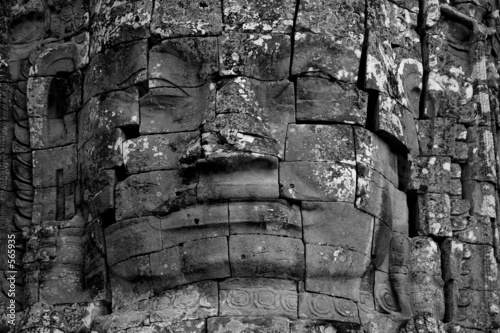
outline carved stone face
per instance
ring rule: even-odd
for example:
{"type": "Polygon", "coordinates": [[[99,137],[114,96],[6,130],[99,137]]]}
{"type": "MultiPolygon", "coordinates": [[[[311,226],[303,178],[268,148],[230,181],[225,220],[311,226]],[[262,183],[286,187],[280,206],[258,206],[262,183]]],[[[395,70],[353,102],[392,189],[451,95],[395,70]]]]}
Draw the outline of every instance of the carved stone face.
{"type": "Polygon", "coordinates": [[[486,36],[493,34],[479,22],[496,19],[485,2],[457,1],[453,5],[390,0],[254,0],[211,0],[65,1],[22,1],[15,9],[16,26],[11,60],[13,107],[12,158],[1,166],[12,164],[15,204],[15,227],[29,237],[24,259],[26,303],[47,302],[54,306],[87,301],[89,314],[97,301],[113,313],[100,318],[93,329],[98,332],[338,332],[396,332],[408,318],[417,315],[405,328],[442,319],[470,328],[487,329],[466,314],[472,306],[480,317],[495,316],[498,280],[493,239],[495,229],[497,181],[490,100],[498,102],[487,76],[486,36]],[[425,5],[426,22],[419,22],[419,10],[425,5]],[[420,313],[431,310],[435,318],[420,313]]]}

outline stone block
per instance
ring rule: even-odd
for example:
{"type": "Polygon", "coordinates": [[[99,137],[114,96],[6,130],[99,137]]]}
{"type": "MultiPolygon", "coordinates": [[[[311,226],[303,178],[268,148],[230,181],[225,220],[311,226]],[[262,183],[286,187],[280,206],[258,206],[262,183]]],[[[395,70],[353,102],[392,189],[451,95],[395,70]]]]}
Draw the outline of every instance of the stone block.
{"type": "Polygon", "coordinates": [[[178,132],[187,131],[193,131],[198,129],[204,119],[215,112],[215,89],[209,84],[194,88],[183,88],[182,90],[177,88],[167,88],[155,89],[141,98],[140,102],[141,122],[139,130],[141,134],[178,132]]]}
{"type": "Polygon", "coordinates": [[[355,84],[358,76],[361,53],[362,37],[353,34],[354,38],[337,39],[335,36],[326,34],[314,34],[309,32],[299,33],[294,34],[294,59],[292,64],[291,75],[301,75],[308,74],[341,81],[351,84],[355,84]]]}
{"type": "Polygon", "coordinates": [[[262,234],[286,236],[296,238],[302,238],[302,219],[300,209],[297,205],[291,204],[283,200],[278,201],[258,202],[260,201],[243,202],[229,202],[229,226],[231,234],[262,234]]]}
{"type": "Polygon", "coordinates": [[[244,145],[243,150],[258,148],[262,149],[268,146],[274,154],[281,158],[283,154],[287,128],[287,124],[295,122],[295,102],[293,84],[287,80],[270,82],[261,81],[242,77],[238,77],[226,82],[217,92],[216,112],[219,116],[214,120],[214,124],[208,123],[206,127],[224,138],[229,142],[233,139],[237,139],[232,145],[244,145]],[[238,140],[238,135],[235,131],[242,133],[239,135],[250,140],[238,140]]]}
{"type": "Polygon", "coordinates": [[[393,153],[389,145],[383,141],[375,134],[363,128],[355,127],[354,130],[356,158],[356,163],[357,163],[375,170],[389,180],[393,185],[397,187],[399,182],[398,179],[398,164],[397,155],[393,153]]]}
{"type": "Polygon", "coordinates": [[[418,136],[420,151],[421,156],[454,156],[455,140],[455,131],[454,131],[456,120],[449,118],[435,118],[433,119],[419,120],[417,121],[419,129],[418,136]]]}
{"type": "Polygon", "coordinates": [[[308,244],[313,244],[334,246],[338,246],[362,253],[366,256],[370,256],[371,247],[374,223],[373,217],[357,209],[350,203],[337,202],[333,203],[319,202],[302,202],[302,208],[304,241],[308,244]]]}
{"type": "Polygon", "coordinates": [[[443,283],[441,271],[441,254],[437,244],[431,238],[419,236],[410,239],[410,252],[409,273],[414,282],[410,286],[410,297],[413,311],[416,313],[425,311],[433,313],[439,320],[443,319],[445,309],[444,302],[443,283]]]}
{"type": "Polygon", "coordinates": [[[452,222],[453,234],[458,240],[471,244],[486,244],[493,245],[493,238],[492,221],[487,217],[469,216],[463,217],[452,218],[452,222]]]}
{"type": "Polygon", "coordinates": [[[219,35],[222,30],[222,23],[221,0],[207,0],[199,3],[185,0],[174,2],[166,0],[162,0],[155,4],[155,8],[151,23],[151,32],[162,38],[169,37],[215,35],[219,35]]]}
{"type": "Polygon", "coordinates": [[[285,156],[285,161],[304,161],[311,162],[315,161],[330,162],[339,162],[353,165],[355,161],[354,139],[353,134],[352,127],[344,125],[301,125],[290,124],[288,128],[285,156]]]}
{"type": "Polygon", "coordinates": [[[61,44],[53,44],[48,47],[46,46],[38,56],[30,71],[30,75],[41,76],[39,77],[56,76],[62,74],[67,74],[72,73],[86,66],[89,61],[88,53],[89,43],[89,32],[84,32],[75,36],[71,40],[61,44]]]}
{"type": "MultiPolygon", "coordinates": [[[[105,186],[100,190],[92,197],[88,199],[88,204],[90,211],[91,216],[98,216],[110,210],[114,209],[114,197],[115,181],[111,184],[105,186]]],[[[109,171],[114,174],[114,169],[113,171],[109,171]]]]}
{"type": "Polygon", "coordinates": [[[186,37],[166,40],[155,46],[149,51],[149,63],[148,72],[149,88],[168,87],[172,88],[177,87],[197,87],[208,83],[218,73],[219,67],[217,55],[217,37],[193,38],[186,37]]]}
{"type": "Polygon", "coordinates": [[[450,214],[453,216],[458,216],[466,214],[468,214],[470,210],[470,201],[466,199],[461,199],[452,197],[451,199],[450,197],[450,214]]]}
{"type": "Polygon", "coordinates": [[[361,210],[366,212],[382,220],[390,227],[394,230],[400,232],[405,233],[408,227],[408,208],[406,200],[406,194],[398,189],[388,180],[375,170],[363,166],[363,164],[358,164],[358,176],[356,192],[356,207],[361,210]]]}
{"type": "Polygon", "coordinates": [[[326,320],[310,320],[302,319],[300,320],[291,321],[290,325],[291,333],[321,333],[325,332],[348,333],[359,333],[363,332],[361,326],[358,324],[338,322],[333,322],[326,320]]]}
{"type": "Polygon", "coordinates": [[[220,73],[222,76],[235,75],[241,75],[260,80],[282,80],[288,78],[290,65],[291,51],[291,45],[290,36],[283,34],[252,34],[230,33],[219,36],[220,73]]]}
{"type": "Polygon", "coordinates": [[[162,247],[167,248],[200,239],[227,236],[229,235],[228,214],[228,207],[226,202],[222,204],[208,205],[198,205],[180,210],[169,214],[161,219],[161,231],[162,247]]]}
{"type": "Polygon", "coordinates": [[[375,132],[386,139],[391,145],[405,150],[409,150],[412,155],[417,156],[419,155],[419,143],[417,137],[415,118],[414,114],[402,106],[396,99],[384,94],[380,94],[378,102],[378,120],[375,132]]]}
{"type": "Polygon", "coordinates": [[[228,253],[228,245],[226,237],[204,239],[186,243],[181,246],[172,247],[150,255],[152,276],[154,284],[155,293],[184,284],[210,279],[220,279],[230,277],[230,271],[228,253]]]}
{"type": "Polygon", "coordinates": [[[297,120],[304,122],[327,122],[365,125],[367,116],[367,110],[368,94],[358,89],[353,85],[344,83],[340,81],[330,81],[322,78],[310,77],[297,77],[297,120]]]}
{"type": "Polygon", "coordinates": [[[198,132],[186,132],[182,133],[177,133],[141,136],[137,138],[127,140],[123,142],[123,157],[125,168],[129,174],[158,170],[162,170],[175,169],[179,168],[179,159],[182,153],[189,143],[199,135],[198,132]]]}
{"type": "Polygon", "coordinates": [[[304,246],[301,240],[288,237],[283,237],[268,235],[231,235],[229,238],[229,246],[232,276],[237,277],[263,277],[278,278],[298,280],[302,279],[304,274],[304,246]]]}
{"type": "Polygon", "coordinates": [[[116,219],[119,220],[147,215],[167,213],[177,210],[196,203],[196,195],[195,191],[196,183],[196,176],[191,169],[181,169],[179,170],[155,171],[133,175],[116,185],[115,196],[116,219]]]}
{"type": "Polygon", "coordinates": [[[29,126],[31,147],[35,149],[46,148],[50,148],[76,142],[77,130],[76,112],[82,106],[81,85],[82,77],[80,72],[77,72],[65,79],[56,77],[34,78],[30,78],[28,82],[27,105],[29,117],[29,126]]]}
{"type": "MultiPolygon", "coordinates": [[[[267,123],[261,117],[246,112],[242,113],[238,113],[218,114],[213,121],[205,123],[203,127],[203,149],[207,154],[218,153],[216,154],[238,152],[260,154],[270,155],[275,156],[281,159],[283,157],[284,143],[276,140],[267,123]]],[[[283,129],[286,123],[282,123],[283,129]]]]}
{"type": "Polygon", "coordinates": [[[102,183],[106,183],[102,178],[107,178],[108,175],[103,174],[104,170],[112,169],[123,165],[123,149],[122,144],[125,139],[125,135],[120,128],[116,128],[111,131],[103,132],[93,137],[86,142],[79,151],[80,172],[82,177],[82,183],[92,194],[96,193],[95,189],[100,190],[102,183]]]}
{"type": "Polygon", "coordinates": [[[89,100],[78,114],[78,142],[80,147],[93,136],[103,132],[109,131],[118,127],[126,128],[138,126],[140,121],[139,112],[138,91],[136,87],[123,91],[116,91],[99,95],[89,100]]]}
{"type": "MultiPolygon", "coordinates": [[[[164,330],[171,330],[172,332],[193,333],[205,333],[207,328],[206,327],[206,322],[203,318],[198,320],[189,320],[160,322],[152,324],[151,326],[141,327],[140,330],[145,330],[149,328],[154,332],[164,330]]],[[[140,331],[141,333],[144,331],[140,331]]]]}
{"type": "Polygon", "coordinates": [[[452,232],[450,216],[450,209],[451,209],[449,196],[446,194],[429,193],[424,195],[419,195],[418,200],[418,231],[420,235],[429,235],[449,237],[452,237],[452,232]]]}
{"type": "Polygon", "coordinates": [[[307,291],[346,298],[351,300],[358,301],[361,279],[368,267],[369,261],[369,257],[357,252],[340,247],[306,244],[306,268],[305,287],[307,291]]]}
{"type": "Polygon", "coordinates": [[[151,20],[153,5],[153,1],[149,0],[144,0],[120,3],[109,3],[105,1],[99,0],[93,2],[93,18],[90,28],[92,32],[92,38],[90,46],[90,53],[91,57],[105,48],[119,44],[149,37],[149,27],[151,20]]]}
{"type": "Polygon", "coordinates": [[[107,255],[107,261],[108,265],[112,266],[131,257],[148,254],[152,252],[156,252],[162,250],[161,227],[161,222],[159,218],[151,216],[120,221],[106,228],[104,232],[106,241],[107,255]]]}
{"type": "Polygon", "coordinates": [[[466,180],[486,181],[496,183],[497,179],[496,169],[494,141],[493,134],[490,128],[486,127],[469,127],[467,136],[468,146],[468,158],[465,164],[464,172],[464,176],[466,180]]]}
{"type": "Polygon", "coordinates": [[[450,185],[451,181],[451,159],[448,157],[416,157],[411,166],[411,180],[408,189],[415,190],[420,193],[451,193],[451,187],[450,185]]]}
{"type": "Polygon", "coordinates": [[[147,76],[147,42],[144,40],[124,45],[116,50],[112,48],[107,49],[102,53],[97,54],[91,61],[88,67],[84,82],[84,102],[86,102],[92,97],[96,95],[114,90],[123,90],[146,80],[147,76]]]}
{"type": "Polygon", "coordinates": [[[280,163],[280,188],[281,196],[289,199],[300,200],[333,201],[354,202],[356,178],[356,171],[353,165],[334,162],[312,162],[299,161],[295,162],[284,162],[280,163]]]}
{"type": "Polygon", "coordinates": [[[290,333],[289,321],[287,318],[277,317],[214,317],[207,320],[207,333],[214,333],[236,332],[243,333],[265,333],[269,332],[278,333],[290,333]]]}
{"type": "Polygon", "coordinates": [[[54,187],[60,184],[65,185],[77,181],[77,160],[76,145],[74,144],[50,149],[38,150],[33,151],[33,185],[36,187],[54,187]],[[58,174],[61,174],[59,181],[58,179],[58,174]]]}
{"type": "Polygon", "coordinates": [[[81,278],[81,273],[78,269],[58,266],[60,267],[54,267],[47,271],[41,271],[39,281],[39,297],[47,302],[51,304],[77,303],[89,301],[88,293],[82,289],[81,278]]]}
{"type": "Polygon", "coordinates": [[[463,188],[465,200],[466,199],[470,200],[471,204],[471,209],[470,213],[479,216],[486,216],[492,218],[496,218],[496,201],[497,195],[495,192],[495,187],[491,183],[483,182],[469,181],[465,181],[463,188]]]}
{"type": "Polygon", "coordinates": [[[151,267],[149,254],[144,256],[134,257],[121,262],[113,266],[108,269],[110,287],[111,291],[113,311],[122,308],[132,308],[140,302],[144,302],[153,296],[153,286],[151,280],[151,267]]]}
{"type": "Polygon", "coordinates": [[[391,240],[393,236],[393,231],[383,222],[381,220],[375,219],[375,225],[373,235],[373,241],[371,251],[372,265],[378,270],[388,273],[390,264],[389,259],[391,248],[391,240]]]}
{"type": "Polygon", "coordinates": [[[359,323],[358,309],[356,303],[350,300],[319,294],[304,292],[299,293],[299,318],[306,319],[321,319],[332,320],[340,322],[344,322],[359,323]]]}
{"type": "Polygon", "coordinates": [[[220,156],[212,157],[202,161],[198,161],[197,168],[200,174],[197,190],[198,200],[205,201],[227,199],[277,199],[279,194],[278,181],[278,161],[276,157],[253,154],[221,154],[220,156]]]}
{"type": "Polygon", "coordinates": [[[446,282],[452,281],[454,290],[467,292],[468,290],[497,292],[499,286],[498,265],[495,259],[494,250],[492,246],[486,245],[468,244],[453,240],[452,242],[448,242],[440,248],[443,252],[443,277],[446,282]]]}
{"type": "Polygon", "coordinates": [[[218,289],[217,282],[213,281],[204,281],[184,286],[164,292],[157,296],[156,304],[153,311],[150,316],[151,322],[168,322],[180,320],[192,320],[216,316],[218,312],[218,289]]]}
{"type": "Polygon", "coordinates": [[[57,198],[58,187],[40,187],[34,189],[33,210],[33,214],[32,219],[38,223],[49,220],[56,220],[58,197],[57,198]]]}
{"type": "MultiPolygon", "coordinates": [[[[330,34],[338,38],[349,37],[359,41],[359,47],[361,47],[364,24],[364,15],[360,15],[365,12],[365,2],[360,0],[355,0],[349,3],[350,6],[345,6],[343,2],[318,0],[307,0],[299,4],[297,16],[297,32],[309,31],[316,34],[330,34]]],[[[352,45],[348,44],[343,47],[348,48],[352,45]]]]}
{"type": "Polygon", "coordinates": [[[266,2],[243,3],[239,0],[231,0],[224,4],[223,19],[226,30],[233,31],[251,33],[292,33],[295,4],[294,0],[274,0],[266,2]]]}
{"type": "Polygon", "coordinates": [[[220,301],[220,316],[278,316],[290,318],[297,318],[298,303],[297,290],[296,284],[292,281],[272,279],[230,279],[220,283],[219,297],[220,301]]]}

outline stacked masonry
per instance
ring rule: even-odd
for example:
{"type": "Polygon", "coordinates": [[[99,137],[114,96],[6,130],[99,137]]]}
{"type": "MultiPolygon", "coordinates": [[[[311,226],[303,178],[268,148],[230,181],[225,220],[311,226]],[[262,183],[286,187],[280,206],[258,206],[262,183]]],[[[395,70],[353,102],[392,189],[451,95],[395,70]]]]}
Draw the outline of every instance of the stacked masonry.
{"type": "MultiPolygon", "coordinates": [[[[497,193],[498,177],[497,136],[499,105],[495,62],[499,47],[490,37],[495,31],[495,8],[457,0],[455,6],[429,1],[352,0],[348,1],[292,0],[255,1],[221,0],[188,1],[147,0],[128,2],[97,0],[86,9],[84,2],[56,6],[30,0],[12,13],[26,19],[12,21],[13,39],[8,77],[0,60],[0,146],[0,232],[23,232],[27,242],[23,258],[25,315],[21,332],[33,332],[42,327],[68,333],[92,325],[95,332],[234,332],[237,328],[244,332],[399,332],[416,332],[422,320],[430,333],[454,328],[459,332],[485,332],[499,324],[497,193]],[[33,13],[49,13],[48,31],[24,28],[38,26],[33,13]],[[108,306],[112,313],[93,320],[108,306]],[[432,314],[411,319],[424,311],[432,314]]],[[[0,35],[0,58],[7,40],[0,35]]]]}

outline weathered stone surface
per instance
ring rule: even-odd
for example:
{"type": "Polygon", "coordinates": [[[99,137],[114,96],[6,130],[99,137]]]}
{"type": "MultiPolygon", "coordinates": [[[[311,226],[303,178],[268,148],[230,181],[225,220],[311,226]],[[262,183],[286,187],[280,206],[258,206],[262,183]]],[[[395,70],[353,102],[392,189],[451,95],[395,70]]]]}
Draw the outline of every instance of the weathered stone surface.
{"type": "Polygon", "coordinates": [[[490,183],[485,182],[467,181],[464,184],[464,194],[465,198],[471,201],[471,214],[482,216],[487,216],[492,218],[496,217],[496,195],[494,186],[490,183]]]}
{"type": "Polygon", "coordinates": [[[393,153],[389,145],[383,141],[376,135],[369,131],[355,126],[354,130],[355,136],[355,141],[356,163],[368,167],[377,171],[391,182],[394,186],[398,186],[398,163],[396,154],[393,153]]]}
{"type": "Polygon", "coordinates": [[[289,0],[257,1],[253,3],[246,3],[242,4],[239,0],[231,0],[224,4],[223,18],[226,30],[242,32],[255,32],[290,33],[292,30],[295,5],[295,1],[289,0]]]}
{"type": "Polygon", "coordinates": [[[133,139],[127,140],[123,142],[123,159],[126,170],[130,174],[149,171],[171,169],[175,169],[179,168],[179,159],[183,151],[191,141],[199,135],[198,132],[187,132],[183,133],[177,133],[142,136],[133,139]]]}
{"type": "Polygon", "coordinates": [[[160,219],[152,216],[136,218],[118,222],[105,229],[105,235],[107,251],[107,261],[108,265],[112,266],[119,262],[135,256],[148,254],[148,253],[160,251],[162,248],[161,230],[160,219]]]}
{"type": "Polygon", "coordinates": [[[290,36],[283,34],[252,34],[230,33],[219,37],[220,73],[222,76],[233,75],[241,75],[261,80],[282,80],[288,78],[289,74],[291,51],[291,45],[290,36]]]}
{"type": "Polygon", "coordinates": [[[418,124],[419,128],[418,135],[421,156],[453,156],[453,152],[455,144],[455,135],[453,128],[456,121],[450,118],[433,118],[435,119],[418,120],[418,124]]]}
{"type": "Polygon", "coordinates": [[[390,247],[391,239],[393,235],[393,231],[383,222],[381,220],[375,219],[375,224],[373,234],[373,240],[372,244],[371,253],[372,263],[376,269],[387,273],[389,270],[389,261],[390,247]]]}
{"type": "Polygon", "coordinates": [[[419,155],[419,149],[414,114],[402,106],[399,101],[385,94],[380,94],[378,104],[378,125],[375,130],[377,134],[386,138],[393,145],[397,147],[407,149],[415,156],[419,155]]]}
{"type": "Polygon", "coordinates": [[[348,323],[332,322],[324,320],[294,320],[296,321],[291,321],[290,325],[291,333],[321,333],[325,332],[351,333],[357,333],[362,332],[361,327],[357,324],[348,323]]]}
{"type": "Polygon", "coordinates": [[[58,185],[57,173],[62,173],[60,182],[64,185],[77,181],[77,163],[76,145],[71,143],[71,145],[49,149],[33,151],[33,185],[36,187],[54,187],[58,185]]]}
{"type": "Polygon", "coordinates": [[[315,161],[332,162],[337,162],[354,165],[355,157],[353,133],[351,126],[335,125],[298,125],[290,124],[288,128],[285,156],[285,161],[306,161],[311,162],[315,161]]]}
{"type": "Polygon", "coordinates": [[[214,317],[207,320],[207,332],[214,333],[236,332],[243,333],[264,333],[268,332],[283,333],[288,333],[290,330],[288,318],[276,317],[214,317]]]}
{"type": "Polygon", "coordinates": [[[89,32],[84,32],[74,37],[73,37],[71,41],[65,43],[52,45],[44,49],[38,56],[30,71],[30,76],[55,76],[59,74],[72,73],[86,66],[89,61],[88,53],[89,47],[89,32]]]}
{"type": "Polygon", "coordinates": [[[347,84],[340,81],[330,81],[322,78],[310,77],[297,77],[297,120],[311,122],[337,122],[341,123],[365,125],[367,116],[367,110],[368,94],[358,89],[353,85],[347,84]]]}
{"type": "Polygon", "coordinates": [[[374,222],[373,217],[357,209],[350,203],[345,203],[337,202],[333,203],[319,202],[302,202],[302,208],[304,235],[304,241],[308,244],[339,246],[344,248],[362,253],[366,256],[370,255],[374,222]]]}
{"type": "Polygon", "coordinates": [[[453,230],[453,234],[457,239],[467,243],[476,244],[493,244],[493,235],[492,224],[491,219],[487,217],[467,216],[463,216],[459,217],[452,217],[451,220],[453,230]]]}
{"type": "Polygon", "coordinates": [[[147,41],[140,41],[129,44],[123,46],[117,50],[109,49],[95,56],[91,61],[88,67],[84,82],[84,102],[86,102],[92,97],[98,94],[114,90],[125,89],[145,80],[147,76],[146,68],[147,64],[147,41]]]}
{"type": "Polygon", "coordinates": [[[291,204],[283,200],[278,201],[258,202],[229,202],[229,226],[231,234],[261,234],[278,235],[298,238],[302,238],[302,219],[300,209],[297,205],[291,204]]]}
{"type": "Polygon", "coordinates": [[[451,181],[450,177],[451,169],[451,159],[448,157],[437,157],[419,157],[414,160],[411,166],[411,180],[409,185],[409,189],[418,191],[420,193],[451,193],[451,181]]]}
{"type": "Polygon", "coordinates": [[[221,0],[208,0],[201,2],[192,2],[188,0],[184,0],[176,2],[172,2],[168,0],[162,0],[154,4],[155,8],[151,23],[151,32],[162,37],[192,36],[215,35],[221,34],[222,28],[222,21],[221,0]]]}
{"type": "Polygon", "coordinates": [[[359,293],[361,278],[365,272],[368,266],[369,258],[357,252],[340,247],[326,246],[310,244],[306,244],[306,267],[305,290],[311,292],[317,292],[329,295],[342,297],[357,301],[359,297],[359,293]]]}
{"type": "Polygon", "coordinates": [[[272,279],[266,279],[259,278],[255,279],[230,279],[220,283],[220,289],[219,293],[220,303],[220,315],[225,316],[279,316],[291,318],[297,318],[298,300],[296,284],[292,281],[272,279]]]}
{"type": "Polygon", "coordinates": [[[194,283],[187,286],[183,286],[173,290],[166,291],[158,296],[154,310],[150,316],[151,322],[161,322],[166,321],[170,322],[174,320],[191,320],[216,316],[218,312],[218,289],[217,282],[213,281],[208,281],[204,282],[194,283]]]}
{"type": "Polygon", "coordinates": [[[105,47],[149,37],[149,25],[151,20],[153,1],[149,0],[143,0],[120,3],[108,3],[107,1],[99,0],[93,2],[93,17],[91,27],[93,33],[90,48],[90,55],[93,56],[105,47]]]}
{"type": "Polygon", "coordinates": [[[356,177],[356,171],[354,165],[332,162],[314,162],[299,161],[295,162],[284,162],[280,163],[280,192],[283,197],[296,200],[335,201],[354,202],[356,177]]]}
{"type": "Polygon", "coordinates": [[[197,190],[197,196],[199,200],[205,201],[221,199],[277,199],[279,194],[278,183],[278,163],[277,158],[263,155],[253,154],[222,154],[219,156],[210,157],[206,160],[198,161],[197,168],[200,174],[197,190]]]}
{"type": "Polygon", "coordinates": [[[207,118],[215,112],[215,88],[210,83],[202,86],[194,88],[164,88],[151,90],[148,94],[141,98],[140,103],[141,122],[139,130],[141,134],[156,133],[165,133],[197,130],[203,120],[207,118]]]}
{"type": "Polygon", "coordinates": [[[116,185],[115,199],[116,217],[118,221],[123,219],[161,213],[167,213],[196,203],[196,195],[195,191],[196,183],[196,176],[192,170],[181,169],[179,170],[155,171],[133,175],[116,185]]]}
{"type": "Polygon", "coordinates": [[[293,84],[287,80],[272,82],[265,82],[243,77],[239,77],[228,81],[217,91],[216,108],[217,117],[211,122],[205,124],[204,129],[210,131],[218,136],[217,145],[221,147],[205,146],[204,150],[209,153],[213,150],[240,150],[274,154],[282,159],[284,152],[285,138],[288,124],[295,121],[295,113],[293,84]]]}
{"type": "Polygon", "coordinates": [[[468,158],[464,170],[464,176],[466,180],[488,181],[495,183],[497,179],[495,160],[495,152],[493,133],[488,127],[469,127],[467,135],[468,147],[468,158]]]}
{"type": "Polygon", "coordinates": [[[375,170],[364,167],[363,164],[358,164],[358,176],[356,192],[356,207],[380,219],[392,228],[400,230],[405,228],[408,224],[408,209],[406,201],[406,194],[398,189],[390,182],[375,170]]]}
{"type": "Polygon", "coordinates": [[[447,237],[452,236],[452,233],[450,217],[450,209],[451,209],[449,196],[446,194],[439,194],[427,193],[429,194],[422,195],[418,197],[418,206],[419,210],[418,215],[418,230],[420,235],[430,235],[447,237]]]}
{"type": "Polygon", "coordinates": [[[124,307],[131,308],[137,308],[138,304],[147,300],[153,295],[153,286],[151,282],[151,268],[149,255],[145,255],[128,259],[109,268],[108,272],[112,299],[113,310],[119,309],[124,307]]]}
{"type": "Polygon", "coordinates": [[[28,100],[27,109],[29,117],[30,143],[32,148],[50,148],[76,142],[76,112],[81,106],[81,73],[78,72],[66,79],[50,77],[44,78],[30,78],[28,82],[28,100]]]}
{"type": "Polygon", "coordinates": [[[209,279],[218,279],[225,278],[230,276],[227,239],[226,237],[219,237],[199,240],[187,243],[181,246],[172,247],[150,255],[151,265],[151,272],[154,283],[153,287],[156,293],[183,284],[209,279]]]}
{"type": "Polygon", "coordinates": [[[325,34],[315,34],[307,32],[305,33],[296,33],[294,37],[294,57],[291,71],[291,75],[310,74],[316,75],[330,79],[331,78],[353,84],[357,82],[361,53],[362,35],[352,34],[353,39],[348,38],[340,40],[334,36],[325,34]]]}
{"type": "Polygon", "coordinates": [[[207,83],[216,75],[219,69],[217,54],[217,37],[207,37],[205,38],[179,38],[166,40],[152,48],[149,52],[149,61],[148,72],[149,88],[166,87],[197,87],[207,83]]]}
{"type": "Polygon", "coordinates": [[[86,103],[78,115],[78,143],[80,147],[89,139],[93,136],[106,131],[109,131],[117,127],[129,127],[138,126],[140,121],[139,113],[138,92],[136,87],[123,91],[116,91],[105,94],[102,94],[91,99],[86,103]]]}
{"type": "Polygon", "coordinates": [[[303,278],[304,272],[304,246],[302,241],[293,238],[268,235],[231,235],[229,238],[229,248],[232,276],[237,277],[264,277],[279,278],[299,280],[303,278]]]}
{"type": "Polygon", "coordinates": [[[87,141],[79,151],[80,172],[82,177],[83,185],[89,190],[92,195],[108,183],[109,175],[102,171],[123,166],[123,149],[122,144],[125,138],[123,131],[117,127],[116,129],[98,134],[87,141]]]}
{"type": "Polygon", "coordinates": [[[225,202],[224,204],[206,205],[199,205],[174,212],[161,219],[161,231],[162,247],[167,248],[200,239],[227,236],[229,235],[228,216],[228,206],[225,202]]]}
{"type": "Polygon", "coordinates": [[[301,292],[299,295],[299,318],[318,319],[322,319],[333,320],[343,322],[359,323],[358,309],[356,303],[350,300],[343,299],[320,294],[301,292]]]}
{"type": "Polygon", "coordinates": [[[410,270],[411,275],[414,282],[410,287],[411,293],[411,300],[413,309],[416,313],[426,311],[434,313],[437,318],[441,320],[444,315],[444,306],[443,283],[441,272],[441,266],[440,251],[436,243],[429,238],[420,236],[411,238],[410,270]]]}

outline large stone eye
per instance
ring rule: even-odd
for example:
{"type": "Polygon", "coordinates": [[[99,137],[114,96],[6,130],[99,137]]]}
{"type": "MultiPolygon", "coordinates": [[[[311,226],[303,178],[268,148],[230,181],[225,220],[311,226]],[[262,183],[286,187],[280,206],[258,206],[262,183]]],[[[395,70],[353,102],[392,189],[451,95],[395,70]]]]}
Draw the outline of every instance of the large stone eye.
{"type": "Polygon", "coordinates": [[[463,44],[469,42],[471,38],[471,32],[470,28],[463,24],[455,21],[449,21],[447,25],[448,25],[448,30],[446,34],[448,39],[449,39],[453,42],[460,43],[458,44],[463,44]]]}

